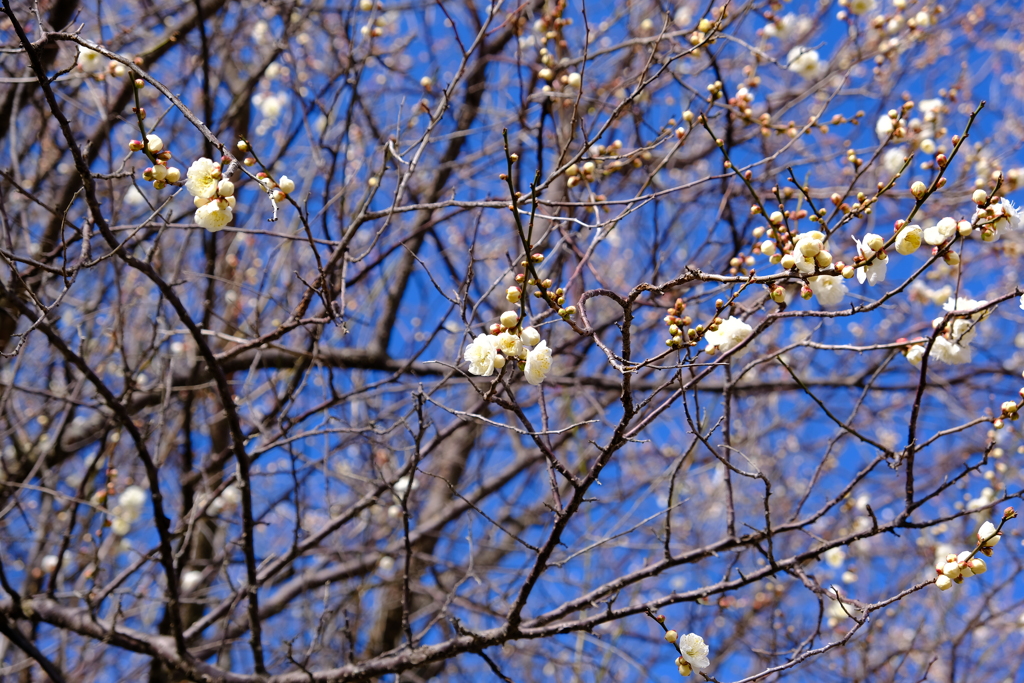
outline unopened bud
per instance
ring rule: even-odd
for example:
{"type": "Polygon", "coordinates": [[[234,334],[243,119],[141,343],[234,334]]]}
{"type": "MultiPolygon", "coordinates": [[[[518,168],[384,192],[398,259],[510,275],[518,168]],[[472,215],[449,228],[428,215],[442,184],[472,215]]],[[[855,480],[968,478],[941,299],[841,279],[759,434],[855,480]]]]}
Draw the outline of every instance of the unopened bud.
{"type": "Polygon", "coordinates": [[[927,190],[927,186],[921,181],[915,181],[911,186],[910,190],[912,194],[915,198],[920,199],[926,194],[927,190]]]}
{"type": "Polygon", "coordinates": [[[518,323],[518,314],[513,311],[506,311],[501,314],[500,319],[501,325],[508,329],[514,328],[518,323]]]}

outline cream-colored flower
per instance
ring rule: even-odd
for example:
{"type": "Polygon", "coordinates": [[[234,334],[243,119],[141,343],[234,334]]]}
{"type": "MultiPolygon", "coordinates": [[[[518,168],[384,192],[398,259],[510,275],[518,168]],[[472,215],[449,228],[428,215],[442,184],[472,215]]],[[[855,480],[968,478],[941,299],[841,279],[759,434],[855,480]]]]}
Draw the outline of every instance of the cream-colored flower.
{"type": "Polygon", "coordinates": [[[221,168],[220,165],[207,158],[203,157],[193,162],[187,172],[186,188],[192,196],[208,199],[216,197],[221,168]]]}
{"type": "Polygon", "coordinates": [[[823,553],[823,557],[828,565],[833,568],[839,568],[844,564],[846,556],[845,550],[841,547],[833,547],[823,553]]]}
{"type": "Polygon", "coordinates": [[[850,0],[847,6],[847,8],[851,14],[860,15],[867,13],[875,9],[876,4],[874,0],[850,0]]]}
{"type": "Polygon", "coordinates": [[[678,644],[682,658],[688,663],[693,670],[699,672],[710,667],[710,662],[708,658],[709,648],[700,635],[690,633],[679,637],[678,644]]]}
{"type": "Polygon", "coordinates": [[[813,23],[811,17],[789,13],[779,19],[766,25],[763,31],[765,36],[785,40],[791,37],[798,37],[809,31],[813,23]]]}
{"type": "Polygon", "coordinates": [[[827,307],[838,305],[843,299],[848,291],[841,276],[831,276],[823,275],[809,278],[808,282],[811,289],[818,301],[820,305],[827,307]]]}
{"type": "Polygon", "coordinates": [[[885,171],[892,175],[900,171],[904,163],[907,156],[907,149],[903,146],[887,149],[882,158],[882,166],[885,171]]]}
{"type": "Polygon", "coordinates": [[[189,570],[181,574],[181,587],[182,591],[188,593],[200,585],[203,576],[203,572],[196,570],[189,570]]]}
{"type": "Polygon", "coordinates": [[[919,225],[911,224],[903,227],[897,235],[895,242],[895,247],[898,253],[902,255],[909,255],[918,249],[921,245],[923,238],[923,231],[919,225]]]}
{"type": "Polygon", "coordinates": [[[495,347],[499,350],[508,358],[519,358],[523,351],[523,346],[519,336],[507,332],[503,332],[495,337],[495,347]]]}
{"type": "MultiPolygon", "coordinates": [[[[857,280],[862,284],[866,281],[869,285],[873,286],[883,281],[886,275],[888,262],[887,258],[877,257],[865,266],[858,267],[856,273],[857,280]]],[[[872,243],[883,242],[879,236],[869,233],[863,241],[853,237],[857,247],[858,253],[865,260],[872,258],[877,253],[872,249],[868,245],[872,243]]]]}
{"type": "Polygon", "coordinates": [[[906,356],[907,360],[915,367],[920,367],[922,361],[924,357],[924,346],[920,344],[914,344],[908,350],[906,356]]]}
{"type": "Polygon", "coordinates": [[[470,363],[469,374],[486,377],[493,375],[495,368],[495,359],[497,352],[495,342],[497,337],[487,334],[481,334],[467,346],[464,352],[464,360],[470,363]]]}
{"type": "Polygon", "coordinates": [[[200,207],[195,211],[194,220],[195,223],[211,232],[217,232],[230,223],[233,217],[233,209],[227,202],[218,200],[210,202],[200,207]]]}
{"type": "MultiPolygon", "coordinates": [[[[723,353],[739,345],[752,333],[753,329],[750,325],[738,318],[731,316],[718,326],[718,331],[709,331],[704,335],[707,343],[706,352],[711,353],[723,353]]],[[[735,355],[739,356],[749,349],[749,346],[735,355]]]]}
{"type": "Polygon", "coordinates": [[[130,532],[131,526],[131,522],[121,517],[116,517],[111,522],[111,531],[118,536],[125,536],[130,532]]]}
{"type": "Polygon", "coordinates": [[[790,50],[787,56],[787,68],[808,80],[812,80],[817,78],[822,74],[823,68],[818,51],[802,46],[796,46],[790,50]]]}
{"type": "Polygon", "coordinates": [[[954,365],[965,364],[971,362],[972,354],[969,346],[961,345],[951,341],[941,335],[935,339],[930,355],[932,359],[948,364],[954,365]]]}
{"type": "Polygon", "coordinates": [[[83,72],[93,74],[98,73],[104,70],[109,60],[105,58],[99,53],[88,48],[83,47],[79,47],[79,52],[77,65],[83,72]]]}
{"type": "Polygon", "coordinates": [[[120,511],[118,516],[124,519],[130,523],[138,520],[140,516],[147,499],[147,495],[144,489],[138,486],[128,486],[121,494],[118,498],[118,504],[120,511]]]}
{"type": "Polygon", "coordinates": [[[542,383],[551,369],[552,365],[552,355],[551,350],[547,345],[546,341],[540,341],[539,344],[528,352],[524,368],[524,371],[527,382],[533,385],[538,385],[542,383]]]}
{"type": "Polygon", "coordinates": [[[937,246],[942,244],[957,232],[957,222],[948,216],[939,221],[936,225],[926,228],[923,232],[924,241],[931,246],[937,246]]]}

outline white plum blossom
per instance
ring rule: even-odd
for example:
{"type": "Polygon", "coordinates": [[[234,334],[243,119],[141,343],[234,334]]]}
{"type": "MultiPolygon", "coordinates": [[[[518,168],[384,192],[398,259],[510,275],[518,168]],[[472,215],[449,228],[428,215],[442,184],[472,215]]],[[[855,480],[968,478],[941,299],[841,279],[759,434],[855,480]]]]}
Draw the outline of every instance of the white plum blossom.
{"type": "Polygon", "coordinates": [[[689,633],[679,637],[677,643],[680,651],[681,657],[690,668],[694,671],[699,672],[710,667],[710,662],[708,658],[709,648],[701,636],[693,633],[689,633]]]}
{"type": "Polygon", "coordinates": [[[916,367],[920,367],[922,361],[924,357],[924,353],[925,347],[920,344],[914,344],[907,350],[906,357],[909,363],[916,367]]]}
{"type": "Polygon", "coordinates": [[[528,383],[532,385],[538,385],[542,383],[551,369],[552,365],[552,355],[551,350],[547,345],[546,341],[542,341],[527,353],[526,361],[524,367],[524,373],[528,383]]]}
{"type": "MultiPolygon", "coordinates": [[[[753,330],[751,326],[742,320],[731,315],[719,325],[717,331],[707,331],[704,338],[707,343],[706,352],[711,353],[723,353],[732,349],[749,337],[753,330]]],[[[737,354],[737,356],[750,349],[747,347],[737,354]]]]}
{"type": "Polygon", "coordinates": [[[496,337],[494,342],[496,349],[502,352],[506,358],[518,358],[522,356],[524,351],[523,345],[519,337],[508,332],[503,332],[496,337]]]}
{"type": "Polygon", "coordinates": [[[192,196],[207,199],[211,199],[217,195],[218,183],[221,177],[221,166],[210,159],[203,157],[193,162],[187,172],[186,188],[192,196]]]}
{"type": "Polygon", "coordinates": [[[763,31],[765,36],[785,40],[791,37],[797,37],[802,35],[809,31],[812,25],[812,21],[810,17],[802,15],[796,15],[792,13],[788,13],[781,18],[766,25],[763,31]]]}
{"type": "Polygon", "coordinates": [[[488,334],[481,334],[467,346],[464,352],[464,360],[470,363],[469,374],[487,377],[493,375],[495,368],[495,358],[497,354],[496,337],[488,334]]]}
{"type": "Polygon", "coordinates": [[[788,70],[798,74],[808,80],[813,80],[820,76],[823,70],[819,54],[817,51],[804,46],[796,46],[789,51],[786,61],[788,70]]]}
{"type": "Polygon", "coordinates": [[[942,244],[957,232],[957,223],[952,217],[945,217],[933,226],[924,229],[923,234],[923,238],[926,243],[932,246],[937,246],[942,244]]]}
{"type": "Polygon", "coordinates": [[[994,202],[986,209],[978,208],[972,218],[972,222],[982,226],[989,225],[997,230],[1004,226],[1014,230],[1020,229],[1022,221],[1021,210],[1005,198],[1001,198],[999,202],[994,202]]]}
{"type": "Polygon", "coordinates": [[[845,550],[841,547],[833,547],[823,553],[823,557],[828,565],[833,568],[839,568],[844,564],[846,556],[845,550]]]}
{"type": "Polygon", "coordinates": [[[199,586],[203,577],[203,572],[196,570],[189,570],[181,573],[181,590],[187,593],[199,586]]]}
{"type": "Polygon", "coordinates": [[[41,561],[40,568],[44,573],[49,574],[55,570],[58,564],[58,556],[51,554],[47,554],[41,561]]]}
{"type": "Polygon", "coordinates": [[[692,8],[685,2],[678,6],[673,16],[673,22],[676,27],[682,29],[690,27],[693,16],[692,8]]]}
{"type": "Polygon", "coordinates": [[[895,247],[898,253],[902,255],[909,255],[918,249],[921,245],[923,238],[923,231],[919,225],[911,224],[903,227],[897,235],[895,242],[895,247]]]}
{"type": "MultiPolygon", "coordinates": [[[[869,285],[873,286],[883,281],[887,271],[888,259],[883,255],[873,259],[868,265],[857,268],[856,273],[857,280],[862,284],[866,281],[869,285]]],[[[865,261],[875,256],[876,251],[870,248],[868,244],[877,244],[883,241],[880,236],[870,233],[865,236],[863,242],[854,237],[858,253],[865,261]]]]}
{"type": "Polygon", "coordinates": [[[108,62],[100,53],[84,47],[79,47],[79,51],[77,65],[84,73],[95,74],[104,70],[108,62]]]}
{"type": "Polygon", "coordinates": [[[847,8],[851,14],[860,15],[867,13],[874,10],[876,6],[875,0],[850,0],[847,6],[847,8]]]}
{"type": "Polygon", "coordinates": [[[880,141],[886,140],[893,131],[894,129],[894,121],[888,114],[884,114],[877,120],[875,128],[876,135],[880,141]]]}
{"type": "Polygon", "coordinates": [[[923,114],[926,121],[934,121],[937,116],[942,112],[943,102],[940,98],[932,98],[919,101],[917,105],[917,110],[923,114]]]}
{"type": "Polygon", "coordinates": [[[1024,296],[1022,296],[1020,300],[1020,304],[1019,304],[1021,309],[1024,310],[1024,296]]]}
{"type": "MultiPolygon", "coordinates": [[[[885,171],[890,174],[896,174],[903,166],[907,153],[907,148],[903,146],[887,149],[882,158],[882,165],[885,171]]],[[[887,116],[885,120],[889,120],[887,116]]]]}
{"type": "Polygon", "coordinates": [[[930,355],[932,359],[951,365],[959,365],[971,362],[972,354],[969,346],[961,345],[951,341],[943,336],[938,336],[935,340],[930,355]]]}
{"type": "MultiPolygon", "coordinates": [[[[975,300],[962,297],[950,297],[943,305],[943,310],[950,312],[970,312],[985,306],[988,304],[988,300],[975,300]]],[[[988,316],[990,311],[988,309],[971,314],[971,318],[976,321],[980,320],[988,316]]]]}
{"type": "Polygon", "coordinates": [[[144,489],[138,486],[128,486],[121,494],[118,499],[118,508],[116,511],[117,516],[125,520],[130,524],[138,520],[140,516],[147,499],[147,495],[144,489]]]}
{"type": "Polygon", "coordinates": [[[842,277],[836,276],[821,275],[809,278],[808,282],[811,289],[818,301],[820,305],[827,307],[836,306],[842,301],[848,291],[842,277]]]}
{"type": "Polygon", "coordinates": [[[230,223],[233,217],[233,210],[231,206],[227,201],[218,200],[212,201],[198,208],[195,213],[194,222],[201,227],[206,229],[211,232],[218,231],[230,223]]]}

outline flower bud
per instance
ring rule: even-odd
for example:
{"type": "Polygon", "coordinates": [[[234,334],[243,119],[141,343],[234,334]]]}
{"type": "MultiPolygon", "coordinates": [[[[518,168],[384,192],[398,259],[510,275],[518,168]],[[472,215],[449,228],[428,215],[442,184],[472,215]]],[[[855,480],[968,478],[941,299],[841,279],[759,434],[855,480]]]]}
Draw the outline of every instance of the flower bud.
{"type": "Polygon", "coordinates": [[[664,635],[665,640],[670,643],[674,643],[678,640],[678,635],[677,631],[673,630],[668,630],[664,635]]]}
{"type": "Polygon", "coordinates": [[[991,522],[987,521],[978,529],[977,538],[979,542],[983,542],[985,547],[992,547],[998,544],[1000,539],[1001,534],[997,534],[996,527],[991,522]]]}
{"type": "Polygon", "coordinates": [[[855,268],[851,265],[845,265],[841,271],[841,274],[844,279],[849,279],[853,278],[856,272],[855,268]]]}
{"type": "Polygon", "coordinates": [[[152,177],[156,180],[164,180],[167,175],[167,170],[166,166],[158,164],[151,168],[152,173],[152,177]]]}
{"type": "Polygon", "coordinates": [[[541,341],[539,332],[534,327],[530,326],[523,329],[520,334],[520,338],[523,344],[530,346],[535,346],[541,341]]]}
{"type": "Polygon", "coordinates": [[[279,189],[274,189],[271,194],[273,201],[280,203],[285,201],[288,195],[279,189]]]}
{"type": "Polygon", "coordinates": [[[869,250],[876,252],[880,250],[884,247],[884,239],[879,235],[871,233],[866,236],[864,244],[869,250]]]}
{"type": "Polygon", "coordinates": [[[516,303],[520,300],[521,296],[521,288],[514,286],[509,286],[506,292],[506,299],[511,303],[516,303]]]}
{"type": "Polygon", "coordinates": [[[973,231],[973,227],[970,221],[962,220],[957,223],[957,228],[958,234],[962,237],[966,237],[970,235],[973,231]]]}
{"type": "Polygon", "coordinates": [[[771,291],[771,296],[772,300],[779,304],[784,303],[785,299],[785,289],[780,286],[774,286],[771,291]]]}
{"type": "Polygon", "coordinates": [[[494,358],[494,365],[495,369],[501,369],[505,366],[506,362],[505,357],[500,354],[496,354],[494,358]]]}
{"type": "Polygon", "coordinates": [[[503,326],[508,329],[514,328],[518,323],[518,314],[513,311],[506,311],[501,314],[500,321],[503,326]]]}
{"type": "Polygon", "coordinates": [[[245,157],[242,162],[245,166],[249,167],[254,166],[256,163],[256,159],[252,157],[245,157]]]}
{"type": "Polygon", "coordinates": [[[952,561],[944,564],[942,571],[943,574],[951,579],[960,576],[960,567],[958,562],[952,561]]]}
{"type": "Polygon", "coordinates": [[[151,134],[146,136],[146,143],[147,148],[151,153],[156,154],[160,152],[163,148],[163,141],[159,136],[151,134]]]}
{"type": "Polygon", "coordinates": [[[983,559],[978,557],[975,557],[968,561],[968,565],[972,571],[974,575],[978,575],[984,573],[987,569],[987,565],[983,559]]]}
{"type": "Polygon", "coordinates": [[[567,77],[566,85],[571,88],[576,89],[580,87],[582,82],[582,78],[580,74],[576,72],[571,72],[567,77]]]}
{"type": "Polygon", "coordinates": [[[927,190],[927,186],[921,181],[915,181],[911,186],[910,190],[912,194],[915,198],[920,199],[926,194],[927,190]]]}
{"type": "Polygon", "coordinates": [[[295,189],[295,185],[294,181],[287,176],[282,175],[278,182],[278,186],[281,191],[287,194],[292,193],[295,189]]]}
{"type": "Polygon", "coordinates": [[[791,254],[787,254],[782,257],[780,263],[781,267],[786,270],[791,270],[795,268],[796,262],[796,258],[791,254]]]}
{"type": "Polygon", "coordinates": [[[235,191],[235,186],[229,179],[223,179],[218,182],[217,189],[218,195],[222,197],[228,197],[233,195],[235,191]]]}
{"type": "Polygon", "coordinates": [[[140,151],[144,148],[144,144],[141,140],[133,139],[129,142],[128,146],[131,151],[140,151]]]}
{"type": "Polygon", "coordinates": [[[957,253],[952,251],[948,251],[942,256],[947,265],[954,266],[960,264],[960,259],[957,253]]]}
{"type": "Polygon", "coordinates": [[[767,256],[770,256],[776,253],[777,248],[775,242],[771,240],[765,240],[760,246],[761,253],[767,256]]]}
{"type": "Polygon", "coordinates": [[[980,188],[976,189],[972,195],[972,201],[976,204],[980,206],[985,204],[988,200],[988,196],[985,190],[980,188]]]}
{"type": "Polygon", "coordinates": [[[947,590],[952,587],[952,580],[948,577],[943,575],[936,578],[935,584],[939,589],[943,591],[947,590]]]}
{"type": "Polygon", "coordinates": [[[210,202],[211,200],[201,197],[194,197],[193,200],[194,206],[197,208],[204,206],[210,202]]]}

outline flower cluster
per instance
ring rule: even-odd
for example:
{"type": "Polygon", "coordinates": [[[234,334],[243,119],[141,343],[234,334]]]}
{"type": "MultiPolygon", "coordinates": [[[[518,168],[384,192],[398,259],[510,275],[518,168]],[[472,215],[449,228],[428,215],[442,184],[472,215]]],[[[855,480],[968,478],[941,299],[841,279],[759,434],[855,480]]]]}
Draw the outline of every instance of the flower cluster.
{"type": "Polygon", "coordinates": [[[142,175],[143,179],[153,184],[154,189],[161,190],[168,184],[173,184],[179,182],[181,173],[178,168],[168,166],[167,162],[173,157],[170,149],[165,149],[163,140],[155,134],[149,134],[145,136],[145,141],[132,139],[129,143],[129,149],[133,152],[145,150],[150,158],[154,160],[154,164],[144,169],[142,175]]]}
{"type": "Polygon", "coordinates": [[[265,172],[259,172],[256,177],[270,193],[272,198],[276,202],[281,202],[285,200],[288,194],[295,191],[295,182],[287,176],[282,175],[276,182],[265,172]]]}
{"type": "Polygon", "coordinates": [[[998,237],[998,231],[1000,227],[1007,227],[1013,230],[1021,229],[1022,219],[1020,209],[1004,198],[996,197],[989,198],[983,189],[974,192],[974,199],[979,205],[972,218],[972,223],[980,228],[983,241],[995,241],[998,237]]]}
{"type": "Polygon", "coordinates": [[[126,487],[118,498],[117,504],[111,512],[112,518],[110,525],[112,532],[118,536],[124,536],[128,534],[133,523],[139,520],[144,506],[147,500],[147,495],[144,489],[135,485],[126,487]]]}
{"type": "MultiPolygon", "coordinates": [[[[988,557],[992,556],[994,547],[1000,542],[1001,532],[991,521],[985,521],[976,533],[977,543],[973,550],[966,550],[956,554],[951,553],[936,563],[935,568],[937,576],[934,584],[941,590],[947,590],[952,587],[953,583],[962,583],[965,578],[981,574],[987,571],[987,563],[981,558],[975,555],[980,552],[988,557]]],[[[1013,508],[1008,508],[1003,512],[1002,523],[1017,516],[1013,508]]]]}
{"type": "MultiPolygon", "coordinates": [[[[977,324],[990,314],[988,310],[979,311],[975,310],[987,305],[987,301],[950,297],[943,307],[945,311],[956,314],[935,339],[930,354],[931,359],[947,364],[958,365],[970,362],[972,357],[970,345],[977,333],[977,324]]],[[[924,356],[925,347],[924,343],[915,343],[906,349],[907,360],[914,365],[919,366],[924,356]]],[[[937,328],[943,323],[944,317],[933,319],[933,327],[937,328]]]]}
{"type": "Polygon", "coordinates": [[[186,188],[193,197],[193,201],[196,208],[194,223],[212,232],[218,231],[227,225],[233,219],[233,209],[236,203],[234,195],[235,188],[233,183],[222,176],[221,164],[204,157],[193,162],[187,173],[186,188]]]}
{"type": "MultiPolygon", "coordinates": [[[[706,352],[710,354],[716,353],[724,353],[736,347],[750,336],[754,329],[749,324],[738,318],[731,316],[719,323],[713,323],[709,328],[704,337],[707,344],[706,352]]],[[[736,353],[737,357],[749,350],[749,346],[736,353]]]]}
{"type": "Polygon", "coordinates": [[[786,60],[788,70],[796,73],[808,80],[815,80],[823,74],[825,68],[821,61],[819,53],[815,50],[802,46],[795,46],[788,52],[786,60]]]}
{"type": "Polygon", "coordinates": [[[540,339],[540,333],[533,327],[520,328],[518,314],[513,311],[507,311],[501,315],[500,324],[492,325],[490,333],[480,334],[464,350],[464,360],[470,364],[469,373],[478,376],[492,376],[495,370],[501,370],[509,360],[519,363],[527,381],[533,385],[540,385],[550,372],[552,365],[552,353],[546,342],[540,339]]]}
{"type": "Polygon", "coordinates": [[[709,667],[710,663],[708,658],[709,648],[701,636],[691,633],[680,636],[676,630],[668,630],[664,637],[666,641],[675,645],[680,655],[675,660],[679,673],[683,676],[690,676],[694,671],[700,672],[709,667]]]}

